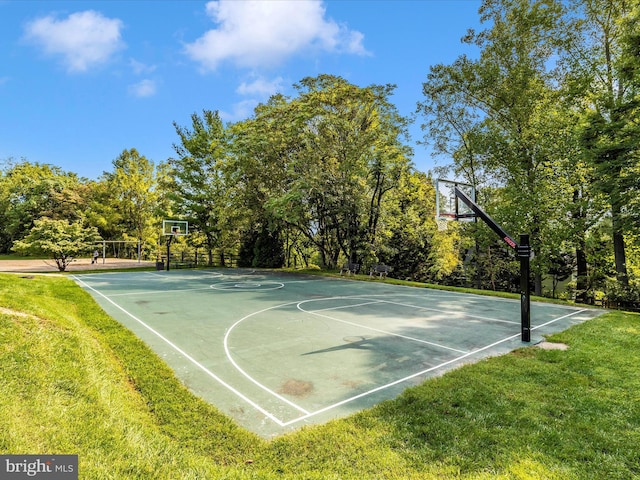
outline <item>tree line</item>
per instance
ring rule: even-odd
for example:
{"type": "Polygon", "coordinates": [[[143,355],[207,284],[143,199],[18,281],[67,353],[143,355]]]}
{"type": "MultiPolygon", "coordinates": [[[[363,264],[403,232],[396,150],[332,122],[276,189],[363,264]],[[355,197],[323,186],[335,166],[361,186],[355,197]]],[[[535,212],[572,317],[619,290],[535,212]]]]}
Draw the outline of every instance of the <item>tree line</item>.
{"type": "MultiPolygon", "coordinates": [[[[462,41],[479,49],[477,58],[462,56],[450,65],[432,66],[423,87],[424,99],[418,106],[436,150],[453,158],[453,171],[471,183],[486,186],[484,199],[497,217],[514,231],[530,232],[536,257],[534,264],[536,294],[542,292],[544,276],[575,268],[576,276],[575,293],[579,301],[589,301],[596,290],[606,290],[609,296],[639,301],[637,281],[639,200],[640,76],[640,9],[638,1],[583,0],[568,2],[511,0],[486,0],[480,10],[481,20],[491,27],[480,32],[470,31],[462,41]]],[[[491,244],[476,235],[475,253],[480,263],[489,256],[491,244]]]]}
{"type": "Polygon", "coordinates": [[[355,86],[339,76],[325,75],[305,78],[295,85],[295,96],[276,95],[256,107],[250,119],[226,125],[215,110],[192,114],[190,126],[176,125],[175,156],[156,165],[132,148],[113,160],[113,170],[90,182],[50,165],[6,159],[0,178],[0,252],[26,251],[47,232],[76,228],[69,238],[83,238],[85,248],[95,239],[138,241],[149,259],[162,255],[161,221],[168,218],[189,220],[191,233],[182,243],[205,253],[208,264],[223,264],[233,254],[243,266],[337,268],[344,262],[392,265],[397,278],[507,290],[517,288],[517,260],[482,223],[455,224],[443,232],[436,229],[434,176],[452,176],[477,186],[479,204],[511,234],[530,233],[535,256],[531,265],[536,294],[565,295],[587,303],[604,294],[610,301],[639,301],[639,168],[640,6],[639,0],[484,0],[479,12],[485,30],[470,32],[461,40],[477,53],[429,68],[416,109],[425,137],[421,140],[449,162],[427,174],[414,169],[407,131],[412,119],[401,116],[392,102],[394,85],[355,86]]]}

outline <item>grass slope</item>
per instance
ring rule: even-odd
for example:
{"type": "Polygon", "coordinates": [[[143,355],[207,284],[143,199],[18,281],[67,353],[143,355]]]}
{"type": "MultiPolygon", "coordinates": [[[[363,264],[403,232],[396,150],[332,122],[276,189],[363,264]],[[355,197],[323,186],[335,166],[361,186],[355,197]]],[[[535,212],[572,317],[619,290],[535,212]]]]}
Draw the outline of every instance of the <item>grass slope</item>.
{"type": "Polygon", "coordinates": [[[210,405],[193,396],[178,382],[170,369],[131,333],[105,314],[89,295],[65,277],[0,275],[0,434],[0,453],[78,453],[81,479],[203,479],[288,478],[323,479],[408,478],[521,479],[640,479],[640,316],[615,311],[550,338],[570,345],[566,352],[528,348],[461,368],[408,390],[398,398],[350,417],[266,441],[240,428],[210,405]]]}

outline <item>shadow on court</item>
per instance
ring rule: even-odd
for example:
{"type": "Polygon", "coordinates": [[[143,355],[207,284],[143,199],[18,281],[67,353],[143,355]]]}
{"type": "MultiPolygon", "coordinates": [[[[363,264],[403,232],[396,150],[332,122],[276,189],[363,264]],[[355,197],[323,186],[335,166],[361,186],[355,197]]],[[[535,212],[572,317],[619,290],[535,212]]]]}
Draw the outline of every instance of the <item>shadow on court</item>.
{"type": "MultiPolygon", "coordinates": [[[[132,272],[76,275],[77,282],[90,292],[105,310],[146,342],[193,392],[210,402],[245,427],[265,437],[277,435],[300,427],[347,415],[394,397],[408,387],[461,365],[527,345],[520,341],[520,301],[392,285],[382,282],[360,282],[351,280],[243,270],[184,270],[167,272],[132,272]]],[[[602,310],[586,309],[533,302],[531,311],[532,345],[542,340],[544,334],[560,331],[601,314],[602,310]]]]}

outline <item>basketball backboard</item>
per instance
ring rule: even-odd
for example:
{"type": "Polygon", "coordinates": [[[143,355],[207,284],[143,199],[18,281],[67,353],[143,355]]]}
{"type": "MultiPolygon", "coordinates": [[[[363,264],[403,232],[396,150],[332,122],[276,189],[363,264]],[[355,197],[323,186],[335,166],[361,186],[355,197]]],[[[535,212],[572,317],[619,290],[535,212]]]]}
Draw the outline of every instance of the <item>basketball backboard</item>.
{"type": "Polygon", "coordinates": [[[436,220],[443,220],[473,221],[476,216],[469,206],[459,200],[455,193],[456,186],[462,191],[474,202],[476,201],[475,188],[473,185],[467,183],[443,179],[436,179],[436,220]]]}
{"type": "Polygon", "coordinates": [[[163,235],[168,236],[182,236],[188,234],[188,221],[172,220],[163,220],[163,235]]]}

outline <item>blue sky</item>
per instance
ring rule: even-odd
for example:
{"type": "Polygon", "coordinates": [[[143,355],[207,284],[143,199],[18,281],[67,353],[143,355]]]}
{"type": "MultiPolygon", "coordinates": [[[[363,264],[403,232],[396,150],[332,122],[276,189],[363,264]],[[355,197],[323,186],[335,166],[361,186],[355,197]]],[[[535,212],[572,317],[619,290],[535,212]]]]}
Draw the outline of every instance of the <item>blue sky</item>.
{"type": "MultiPolygon", "coordinates": [[[[402,115],[411,115],[422,98],[422,86],[431,65],[451,62],[462,53],[474,54],[460,39],[469,28],[479,28],[479,0],[326,0],[235,0],[205,1],[141,0],[67,1],[45,0],[0,0],[0,163],[9,158],[51,164],[94,180],[104,172],[112,170],[112,162],[123,150],[134,148],[157,164],[175,155],[172,145],[178,141],[173,122],[189,128],[191,114],[218,109],[224,121],[233,122],[250,117],[254,106],[276,92],[294,95],[293,85],[303,78],[325,73],[341,76],[355,85],[394,84],[398,86],[392,99],[402,115]]],[[[411,129],[415,166],[425,172],[435,165],[427,149],[414,143],[422,138],[419,117],[411,129]]],[[[447,164],[446,159],[438,159],[437,165],[447,164]]]]}

